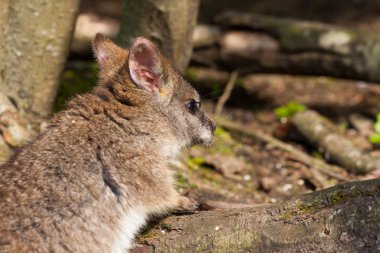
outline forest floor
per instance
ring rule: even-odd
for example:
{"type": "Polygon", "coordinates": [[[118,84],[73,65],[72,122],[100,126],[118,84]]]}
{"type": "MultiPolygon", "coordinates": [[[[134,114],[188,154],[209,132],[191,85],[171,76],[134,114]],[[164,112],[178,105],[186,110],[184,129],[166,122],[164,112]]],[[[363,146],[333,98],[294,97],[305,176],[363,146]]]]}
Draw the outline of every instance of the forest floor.
{"type": "MultiPolygon", "coordinates": [[[[197,198],[204,209],[237,207],[278,202],[299,195],[344,182],[377,177],[376,173],[359,176],[342,170],[339,178],[334,177],[318,172],[315,167],[305,163],[287,151],[279,148],[271,142],[259,141],[251,136],[234,132],[219,126],[215,133],[215,144],[210,148],[196,146],[182,153],[179,160],[172,163],[178,185],[178,190],[185,195],[197,198]]],[[[307,106],[317,111],[330,119],[341,134],[351,141],[361,150],[379,158],[380,151],[378,145],[372,145],[368,139],[368,131],[372,132],[376,112],[369,114],[356,108],[357,90],[368,85],[359,81],[340,80],[337,84],[333,79],[326,77],[300,77],[318,80],[312,86],[293,84],[293,77],[285,75],[259,74],[265,80],[248,90],[243,91],[235,89],[223,109],[224,118],[252,131],[267,134],[276,138],[315,159],[333,164],[329,154],[311,145],[289,122],[276,116],[274,109],[291,101],[301,103],[308,101],[307,106]],[[321,88],[318,83],[332,83],[329,89],[321,88]],[[364,122],[365,128],[358,128],[357,121],[364,122]],[[325,104],[321,103],[327,96],[329,102],[325,104]],[[269,87],[263,94],[263,86],[269,87]]],[[[233,3],[226,1],[208,0],[202,2],[200,17],[200,22],[211,22],[213,17],[219,12],[232,9],[250,11],[255,13],[325,22],[349,27],[375,33],[380,31],[380,19],[378,15],[380,8],[380,1],[336,1],[332,3],[326,0],[310,1],[305,6],[305,1],[297,0],[286,1],[286,5],[274,0],[266,1],[255,1],[247,6],[247,1],[238,0],[233,3]]],[[[96,63],[88,59],[79,59],[71,58],[67,64],[55,105],[55,111],[60,110],[66,100],[74,94],[88,91],[96,82],[96,63]]],[[[82,2],[84,12],[97,12],[116,19],[120,18],[121,11],[120,1],[115,0],[105,9],[100,0],[86,7],[86,1],[82,2]]],[[[224,84],[217,83],[210,89],[202,89],[203,107],[212,115],[219,97],[224,91],[224,84]]],[[[192,74],[187,70],[186,78],[192,81],[192,74]]],[[[357,99],[365,101],[369,97],[363,96],[357,99]]],[[[380,94],[380,86],[374,90],[380,94]]]]}
{"type": "MultiPolygon", "coordinates": [[[[340,179],[321,174],[315,175],[315,167],[310,166],[296,159],[286,151],[275,147],[270,143],[262,142],[248,136],[228,131],[219,125],[215,133],[215,143],[211,148],[196,146],[182,153],[179,160],[172,163],[178,185],[178,190],[185,195],[198,199],[204,209],[238,207],[259,204],[274,203],[278,201],[290,199],[291,197],[321,189],[320,181],[323,181],[322,187],[330,186],[347,181],[354,181],[365,177],[347,173],[342,170],[342,175],[340,179]]],[[[329,161],[328,154],[316,149],[311,145],[290,125],[277,117],[275,111],[276,106],[268,101],[264,103],[262,98],[254,100],[250,97],[244,98],[244,94],[233,92],[231,98],[224,107],[223,117],[246,128],[276,137],[288,144],[316,159],[329,161]]],[[[61,110],[66,100],[74,94],[88,91],[96,82],[96,74],[97,68],[95,62],[79,60],[70,60],[62,77],[62,83],[55,106],[55,110],[61,110]]],[[[334,122],[341,133],[364,150],[369,151],[374,155],[378,156],[379,151],[369,143],[368,138],[350,124],[349,117],[358,113],[343,110],[339,107],[320,110],[334,122]]],[[[284,82],[279,80],[279,75],[266,75],[266,81],[270,83],[271,90],[276,91],[279,96],[293,98],[298,89],[284,89],[284,82]]],[[[202,105],[209,114],[213,115],[215,105],[224,89],[217,89],[208,93],[200,94],[204,97],[202,105]]],[[[326,96],[326,89],[314,89],[310,86],[311,91],[301,91],[299,100],[307,101],[326,96]]],[[[338,97],[346,98],[352,96],[352,91],[343,84],[333,86],[338,97]]],[[[368,174],[365,178],[374,177],[368,174]]],[[[352,85],[362,85],[360,82],[352,85]]]]}

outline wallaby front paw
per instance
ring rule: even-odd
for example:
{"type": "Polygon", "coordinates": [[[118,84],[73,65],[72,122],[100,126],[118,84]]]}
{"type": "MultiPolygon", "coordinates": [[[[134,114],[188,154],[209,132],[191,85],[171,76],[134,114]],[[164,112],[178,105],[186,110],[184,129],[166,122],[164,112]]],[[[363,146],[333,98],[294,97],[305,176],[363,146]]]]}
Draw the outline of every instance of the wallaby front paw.
{"type": "Polygon", "coordinates": [[[191,213],[196,212],[199,208],[199,203],[195,199],[182,196],[180,196],[179,199],[177,207],[175,211],[175,213],[191,213]]]}

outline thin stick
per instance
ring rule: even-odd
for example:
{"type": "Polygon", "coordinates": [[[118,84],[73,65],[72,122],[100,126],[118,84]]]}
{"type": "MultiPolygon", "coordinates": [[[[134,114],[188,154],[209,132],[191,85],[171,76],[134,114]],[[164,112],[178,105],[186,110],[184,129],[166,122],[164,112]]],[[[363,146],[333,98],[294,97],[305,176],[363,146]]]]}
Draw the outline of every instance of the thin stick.
{"type": "Polygon", "coordinates": [[[228,100],[234,87],[234,83],[235,84],[238,77],[238,73],[235,71],[233,71],[230,76],[223,93],[219,99],[217,103],[215,113],[216,115],[220,115],[222,113],[224,105],[228,100]]]}
{"type": "Polygon", "coordinates": [[[222,127],[229,130],[255,139],[261,142],[267,143],[275,147],[285,151],[289,153],[292,157],[294,159],[314,168],[324,174],[337,179],[344,181],[350,181],[345,177],[341,174],[346,172],[337,166],[330,165],[321,160],[319,160],[309,156],[301,151],[298,150],[292,146],[281,141],[257,129],[253,131],[237,124],[221,118],[217,116],[216,120],[217,124],[222,127]]]}

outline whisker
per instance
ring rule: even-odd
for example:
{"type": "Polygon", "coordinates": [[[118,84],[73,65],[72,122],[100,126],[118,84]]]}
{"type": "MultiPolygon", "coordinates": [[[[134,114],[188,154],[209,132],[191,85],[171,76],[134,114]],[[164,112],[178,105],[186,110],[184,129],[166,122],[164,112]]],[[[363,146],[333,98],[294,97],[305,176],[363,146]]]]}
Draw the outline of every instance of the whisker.
{"type": "Polygon", "coordinates": [[[212,92],[205,94],[202,95],[202,99],[207,99],[207,97],[214,97],[214,95],[219,95],[223,93],[225,89],[226,88],[222,88],[222,89],[212,91],[212,92]]]}
{"type": "Polygon", "coordinates": [[[219,97],[215,97],[210,99],[204,99],[202,100],[208,102],[213,101],[219,99],[220,96],[217,96],[219,97]]]}

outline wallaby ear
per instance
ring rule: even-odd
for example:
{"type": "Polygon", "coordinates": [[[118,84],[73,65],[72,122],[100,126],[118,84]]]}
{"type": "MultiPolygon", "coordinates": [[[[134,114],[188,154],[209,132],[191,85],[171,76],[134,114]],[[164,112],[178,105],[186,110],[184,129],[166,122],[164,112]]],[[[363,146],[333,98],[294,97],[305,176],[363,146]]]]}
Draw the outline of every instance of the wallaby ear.
{"type": "Polygon", "coordinates": [[[110,39],[101,33],[97,33],[93,41],[93,50],[98,63],[100,68],[100,74],[109,76],[114,74],[125,61],[127,58],[127,51],[113,43],[110,39]]]}
{"type": "Polygon", "coordinates": [[[142,37],[138,37],[133,43],[130,50],[129,54],[129,58],[128,62],[130,74],[132,81],[140,87],[148,90],[155,93],[159,92],[159,84],[160,78],[163,72],[163,68],[162,63],[159,52],[157,48],[153,43],[146,39],[142,37]]]}

